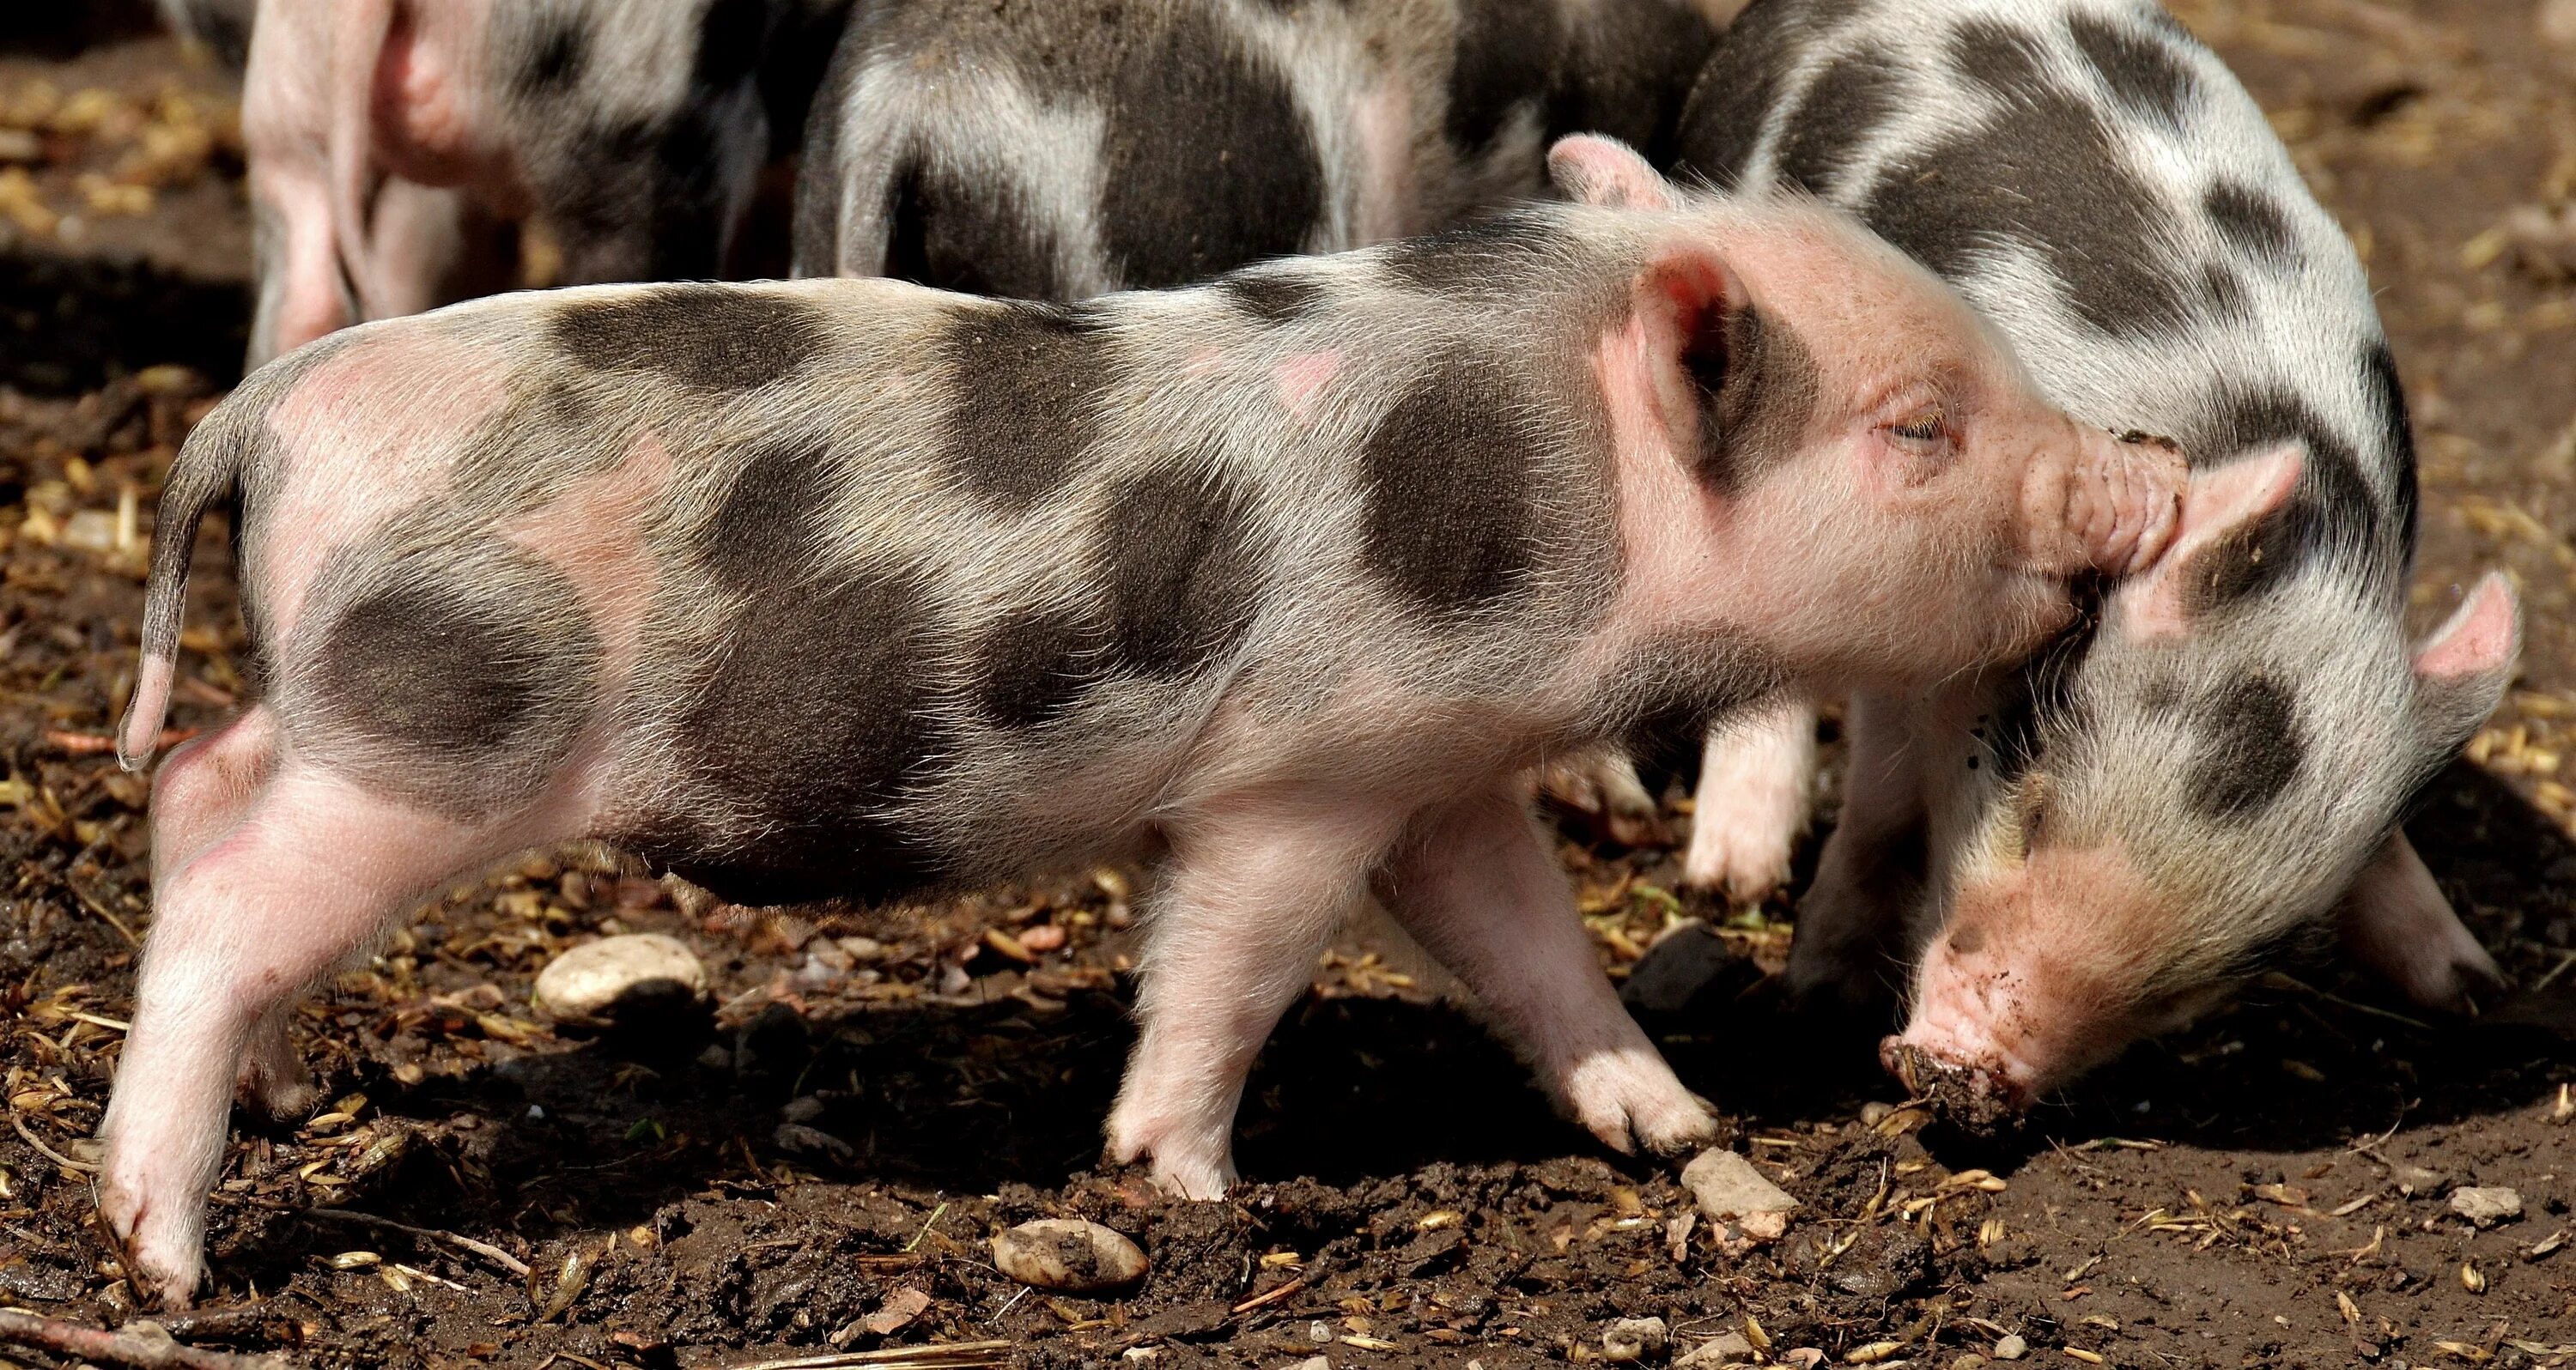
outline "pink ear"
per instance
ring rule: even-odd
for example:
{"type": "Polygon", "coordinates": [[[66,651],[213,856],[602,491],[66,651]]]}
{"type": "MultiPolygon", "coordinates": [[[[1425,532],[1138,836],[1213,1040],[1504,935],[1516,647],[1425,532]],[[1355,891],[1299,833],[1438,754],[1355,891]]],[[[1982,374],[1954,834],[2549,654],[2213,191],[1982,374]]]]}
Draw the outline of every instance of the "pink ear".
{"type": "Polygon", "coordinates": [[[2518,612],[2516,598],[2507,579],[2499,572],[2488,572],[2471,591],[2452,617],[2426,640],[2413,659],[2417,675],[2438,680],[2456,680],[2497,672],[2513,659],[2518,641],[2518,612]]]}
{"type": "Polygon", "coordinates": [[[2188,630],[2192,589],[2219,568],[2205,558],[2212,549],[2245,536],[2289,501],[2304,469],[2305,448],[2292,442],[2220,466],[2192,473],[2183,498],[2179,525],[2173,541],[2155,567],[2141,576],[2128,596],[2126,623],[2138,637],[2179,636],[2188,630]]]}
{"type": "Polygon", "coordinates": [[[1629,147],[1616,140],[1595,135],[1573,135],[1557,141],[1548,153],[1548,171],[1559,188],[1578,203],[1607,208],[1671,210],[1680,208],[1680,199],[1669,184],[1629,147]]]}

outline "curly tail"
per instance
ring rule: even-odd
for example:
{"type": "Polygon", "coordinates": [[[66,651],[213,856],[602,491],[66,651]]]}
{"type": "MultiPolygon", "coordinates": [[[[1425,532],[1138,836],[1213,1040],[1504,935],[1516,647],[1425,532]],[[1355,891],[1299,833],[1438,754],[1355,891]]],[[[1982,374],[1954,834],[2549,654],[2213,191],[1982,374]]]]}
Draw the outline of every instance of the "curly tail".
{"type": "Polygon", "coordinates": [[[194,429],[174,460],[164,484],[155,522],[141,633],[141,659],[136,688],[116,734],[118,763],[127,771],[139,771],[151,762],[168,709],[185,606],[186,585],[198,529],[209,506],[233,490],[243,461],[264,421],[264,405],[227,402],[194,429]]]}

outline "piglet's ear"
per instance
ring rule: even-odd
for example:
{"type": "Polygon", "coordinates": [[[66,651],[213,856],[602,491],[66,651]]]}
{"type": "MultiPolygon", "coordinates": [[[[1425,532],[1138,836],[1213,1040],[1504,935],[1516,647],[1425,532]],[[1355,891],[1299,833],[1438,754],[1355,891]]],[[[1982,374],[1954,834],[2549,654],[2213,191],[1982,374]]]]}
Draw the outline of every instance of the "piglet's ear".
{"type": "Polygon", "coordinates": [[[2417,722],[2427,749],[2436,757],[2446,757],[2459,748],[2492,715],[2513,672],[2519,645],[2519,614],[2515,594],[2503,574],[2491,571],[2474,586],[2452,617],[2422,643],[2414,656],[2417,722]]]}
{"type": "Polygon", "coordinates": [[[2190,474],[2173,543],[2154,567],[2137,578],[2122,597],[2127,632],[2141,638],[2183,635],[2202,604],[2223,591],[2227,581],[2249,570],[2260,554],[2256,539],[2262,525],[2289,503],[2304,469],[2305,449],[2295,442],[2190,474]]]}
{"type": "Polygon", "coordinates": [[[1559,140],[1548,153],[1548,169],[1553,182],[1570,198],[1582,204],[1615,209],[1673,210],[1680,207],[1680,198],[1668,182],[1623,142],[1595,135],[1574,135],[1559,140]]]}

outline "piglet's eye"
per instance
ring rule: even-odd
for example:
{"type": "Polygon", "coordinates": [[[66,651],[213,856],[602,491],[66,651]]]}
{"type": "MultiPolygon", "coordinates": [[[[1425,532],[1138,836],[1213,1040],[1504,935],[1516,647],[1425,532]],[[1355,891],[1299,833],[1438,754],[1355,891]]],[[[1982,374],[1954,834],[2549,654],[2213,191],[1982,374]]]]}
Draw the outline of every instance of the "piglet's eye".
{"type": "Polygon", "coordinates": [[[1891,436],[1909,444],[1929,446],[1942,443],[1947,437],[1946,415],[1938,407],[1925,411],[1906,422],[1889,425],[1886,430],[1891,436]]]}

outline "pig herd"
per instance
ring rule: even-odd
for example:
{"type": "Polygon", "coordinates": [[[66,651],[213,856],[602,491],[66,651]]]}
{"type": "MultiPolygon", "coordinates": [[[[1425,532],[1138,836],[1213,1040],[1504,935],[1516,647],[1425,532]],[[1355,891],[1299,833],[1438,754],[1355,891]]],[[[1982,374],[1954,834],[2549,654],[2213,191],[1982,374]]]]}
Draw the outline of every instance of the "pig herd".
{"type": "Polygon", "coordinates": [[[110,1110],[100,1202],[138,1277],[169,1304],[191,1299],[231,1103],[293,1117],[313,1100],[285,1030],[297,997],[431,896],[528,847],[600,838],[741,903],[890,898],[1120,857],[1156,864],[1134,1050],[1107,1149],[1191,1198],[1225,1192],[1238,1096],[1257,1051],[1353,904],[1372,895],[1470,987],[1565,1111],[1616,1149],[1704,1145],[1715,1123],[1618,1004],[1531,808],[1538,777],[1633,827],[1654,817],[1628,751],[1674,721],[1709,730],[1685,876],[1749,899],[1782,887],[1813,796],[1818,707],[1840,704],[1852,753],[1841,814],[1799,907],[1789,986],[1812,1007],[1905,1023],[1881,1053],[1910,1086],[2008,1110],[2203,1009],[2284,948],[2335,936],[2423,1004],[2456,1007],[2497,977],[2397,827],[2403,805],[2491,711],[2514,664],[2517,606],[2491,575],[2420,643],[2404,627],[2417,498],[2404,398],[2358,261],[2226,67],[2146,0],[1757,0],[1738,17],[1672,0],[560,0],[172,0],[173,22],[246,55],[244,114],[258,252],[252,375],[192,433],[164,485],[123,762],[145,765],[171,695],[189,556],[204,513],[229,507],[258,702],[161,765],[152,796],[155,920],[110,1110]],[[754,194],[777,155],[796,152],[792,282],[676,283],[740,271],[754,194]],[[556,235],[571,288],[506,294],[508,233],[531,218],[556,235]]]}

